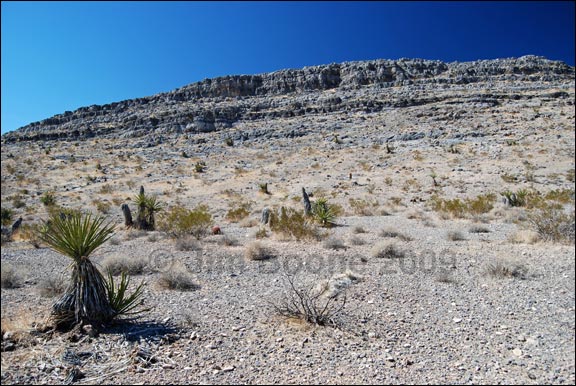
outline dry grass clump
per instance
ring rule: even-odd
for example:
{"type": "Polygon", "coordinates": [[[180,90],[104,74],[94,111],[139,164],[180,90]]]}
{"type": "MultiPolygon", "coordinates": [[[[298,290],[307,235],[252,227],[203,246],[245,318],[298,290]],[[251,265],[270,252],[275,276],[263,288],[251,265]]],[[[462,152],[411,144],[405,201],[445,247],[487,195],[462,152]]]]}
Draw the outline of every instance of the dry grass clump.
{"type": "Polygon", "coordinates": [[[330,249],[338,250],[341,249],[345,249],[347,248],[343,241],[339,238],[333,236],[326,239],[323,244],[325,248],[330,249]]]}
{"type": "Polygon", "coordinates": [[[458,231],[448,231],[447,234],[447,239],[451,241],[462,241],[466,240],[466,238],[462,232],[458,231]]]}
{"type": "Polygon", "coordinates": [[[250,203],[241,203],[235,207],[230,209],[227,213],[225,217],[225,219],[231,222],[238,222],[242,220],[247,217],[250,213],[251,205],[250,203]]]}
{"type": "Polygon", "coordinates": [[[244,257],[248,260],[266,260],[275,257],[274,251],[269,247],[264,245],[258,241],[254,241],[246,246],[244,253],[244,257]]]}
{"type": "Polygon", "coordinates": [[[237,239],[233,237],[226,235],[224,235],[218,239],[218,244],[222,246],[235,246],[239,245],[239,243],[237,239]]]}
{"type": "Polygon", "coordinates": [[[42,297],[55,297],[63,294],[66,288],[66,282],[62,276],[54,276],[48,277],[42,280],[37,286],[38,292],[42,297]]]}
{"type": "Polygon", "coordinates": [[[15,268],[12,264],[8,263],[2,263],[1,268],[1,278],[0,282],[1,284],[1,288],[9,289],[14,288],[18,288],[22,286],[24,280],[22,270],[15,268]]]}
{"type": "Polygon", "coordinates": [[[382,237],[393,238],[397,238],[404,241],[411,241],[412,239],[411,237],[401,233],[391,228],[384,228],[379,232],[379,236],[382,237]]]}
{"type": "Polygon", "coordinates": [[[198,241],[198,240],[191,236],[184,236],[177,239],[175,245],[176,250],[181,251],[193,251],[200,250],[202,249],[201,245],[198,241]]]}
{"type": "Polygon", "coordinates": [[[401,258],[405,257],[405,252],[398,248],[396,244],[392,242],[386,241],[380,241],[372,247],[371,251],[371,255],[376,258],[401,258]]]}
{"type": "Polygon", "coordinates": [[[126,240],[126,241],[135,239],[146,236],[149,233],[144,230],[133,229],[129,229],[124,235],[124,240],[126,240]]]}
{"type": "Polygon", "coordinates": [[[532,245],[540,241],[540,237],[538,233],[533,230],[523,229],[517,231],[513,233],[508,237],[508,242],[515,244],[528,244],[532,245]]]}
{"type": "Polygon", "coordinates": [[[473,225],[469,227],[468,232],[471,233],[490,233],[490,231],[487,227],[480,225],[473,225]]]}
{"type": "Polygon", "coordinates": [[[352,228],[352,233],[358,234],[363,233],[367,233],[367,232],[364,227],[360,226],[362,225],[357,225],[352,228]]]}
{"type": "Polygon", "coordinates": [[[108,255],[102,262],[102,268],[104,272],[108,272],[115,276],[119,275],[123,272],[129,275],[138,275],[143,273],[145,269],[147,264],[145,260],[132,257],[127,257],[115,255],[108,255]]]}
{"type": "Polygon", "coordinates": [[[348,240],[351,245],[357,245],[355,246],[363,245],[367,242],[362,238],[358,236],[354,235],[351,235],[348,240]]]}
{"type": "Polygon", "coordinates": [[[498,259],[494,259],[486,264],[485,269],[485,273],[490,276],[500,278],[518,278],[522,279],[526,277],[527,272],[527,268],[521,262],[510,259],[500,258],[498,259]]]}
{"type": "Polygon", "coordinates": [[[158,286],[163,289],[185,291],[198,289],[200,287],[194,281],[191,273],[182,262],[177,261],[170,266],[166,271],[162,273],[157,282],[158,286]]]}
{"type": "Polygon", "coordinates": [[[379,204],[377,200],[371,200],[373,201],[362,199],[358,199],[350,198],[349,203],[352,213],[358,216],[374,216],[379,204]]]}

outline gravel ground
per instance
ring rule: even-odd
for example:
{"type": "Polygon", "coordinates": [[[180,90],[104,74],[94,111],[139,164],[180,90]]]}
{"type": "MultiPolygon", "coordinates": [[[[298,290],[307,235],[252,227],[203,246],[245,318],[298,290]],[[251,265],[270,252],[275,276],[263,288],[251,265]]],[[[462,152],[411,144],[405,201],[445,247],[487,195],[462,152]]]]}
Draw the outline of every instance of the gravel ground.
{"type": "MultiPolygon", "coordinates": [[[[435,383],[468,384],[575,384],[575,284],[574,247],[554,244],[511,244],[507,237],[518,229],[514,224],[495,222],[484,224],[489,233],[469,233],[470,221],[433,219],[431,225],[400,212],[390,216],[342,217],[331,235],[342,241],[346,248],[330,249],[322,242],[301,242],[266,239],[261,241],[275,251],[276,257],[263,261],[245,261],[243,254],[257,228],[243,228],[233,224],[222,227],[226,235],[239,241],[237,246],[222,246],[222,236],[210,236],[202,241],[202,251],[177,252],[173,241],[157,233],[156,241],[146,236],[131,239],[126,231],[118,232],[116,245],[107,242],[92,259],[99,263],[108,255],[144,258],[151,269],[134,279],[146,281],[145,304],[153,309],[137,322],[118,326],[93,338],[81,332],[62,334],[22,334],[22,329],[3,337],[3,350],[9,344],[14,346],[2,353],[2,384],[61,383],[73,379],[74,383],[149,384],[178,384],[187,383],[220,384],[260,383],[305,384],[317,383],[364,384],[435,383]],[[350,270],[360,278],[347,288],[347,303],[334,326],[316,326],[278,316],[273,307],[288,291],[284,272],[295,273],[296,286],[310,285],[350,270]],[[155,282],[172,261],[181,261],[188,267],[200,288],[190,291],[162,290],[155,282]],[[374,258],[370,250],[380,241],[393,242],[405,255],[401,258],[374,258]],[[518,277],[500,277],[487,274],[487,266],[497,261],[522,267],[518,277]],[[391,228],[406,236],[403,240],[379,236],[380,229],[391,228]],[[466,240],[452,241],[446,236],[449,230],[459,230],[466,240]],[[368,232],[353,234],[355,225],[360,225],[368,232]]],[[[3,331],[19,322],[28,326],[46,315],[53,299],[39,296],[38,285],[46,277],[59,275],[66,267],[69,261],[46,248],[34,249],[23,241],[3,245],[1,256],[3,267],[7,262],[22,272],[23,287],[1,290],[3,331]]]]}

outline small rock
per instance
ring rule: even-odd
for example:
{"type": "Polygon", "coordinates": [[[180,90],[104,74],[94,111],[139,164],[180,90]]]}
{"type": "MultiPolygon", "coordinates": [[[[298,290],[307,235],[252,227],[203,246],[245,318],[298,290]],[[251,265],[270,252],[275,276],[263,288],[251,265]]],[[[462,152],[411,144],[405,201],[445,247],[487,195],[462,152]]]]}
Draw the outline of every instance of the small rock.
{"type": "Polygon", "coordinates": [[[224,367],[223,366],[222,371],[226,372],[230,372],[234,370],[235,368],[234,366],[230,365],[224,367]]]}
{"type": "Polygon", "coordinates": [[[97,336],[98,335],[98,331],[91,325],[87,324],[89,325],[86,325],[82,326],[82,331],[92,338],[97,336]]]}
{"type": "Polygon", "coordinates": [[[463,321],[462,320],[461,318],[453,318],[453,322],[455,323],[459,323],[463,321]]]}
{"type": "Polygon", "coordinates": [[[513,354],[519,357],[521,357],[523,353],[521,349],[517,348],[516,348],[512,350],[513,354]]]}

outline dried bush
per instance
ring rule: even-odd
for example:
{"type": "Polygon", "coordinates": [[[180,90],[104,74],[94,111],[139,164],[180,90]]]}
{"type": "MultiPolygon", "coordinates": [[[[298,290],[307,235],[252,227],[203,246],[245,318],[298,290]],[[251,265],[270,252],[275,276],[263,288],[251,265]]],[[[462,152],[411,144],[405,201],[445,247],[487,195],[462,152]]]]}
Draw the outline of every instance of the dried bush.
{"type": "Polygon", "coordinates": [[[527,268],[520,262],[513,260],[499,258],[501,259],[495,259],[487,263],[485,267],[485,273],[490,276],[502,278],[525,278],[527,273],[527,268]]]}
{"type": "Polygon", "coordinates": [[[411,237],[401,233],[391,228],[383,228],[379,233],[379,237],[397,238],[404,241],[411,241],[412,239],[411,237]]]}
{"type": "Polygon", "coordinates": [[[132,257],[126,257],[114,255],[108,255],[102,262],[102,270],[105,272],[109,272],[115,276],[119,275],[123,272],[132,275],[138,275],[143,273],[146,267],[147,263],[145,260],[132,257]]]}
{"type": "Polygon", "coordinates": [[[23,276],[21,270],[17,269],[9,263],[2,263],[1,268],[1,278],[0,282],[1,284],[1,288],[9,289],[14,288],[18,288],[22,285],[23,281],[23,276]]]}
{"type": "Polygon", "coordinates": [[[317,285],[300,288],[295,284],[294,277],[287,274],[284,275],[285,289],[283,296],[279,301],[271,304],[277,313],[284,317],[300,319],[312,324],[323,326],[326,325],[338,325],[338,317],[346,305],[346,291],[351,284],[359,279],[353,273],[339,274],[330,280],[324,281],[317,285]]]}
{"type": "Polygon", "coordinates": [[[490,231],[487,227],[480,225],[473,225],[469,227],[468,232],[471,233],[490,233],[490,231]]]}
{"type": "Polygon", "coordinates": [[[192,251],[201,250],[202,248],[200,244],[197,239],[190,236],[185,236],[178,238],[176,241],[175,246],[178,251],[192,251]]]}
{"type": "Polygon", "coordinates": [[[569,243],[574,244],[575,240],[575,215],[574,208],[571,209],[570,214],[568,214],[563,210],[550,206],[545,208],[537,210],[528,215],[528,221],[532,228],[537,232],[541,239],[548,241],[569,243]]]}
{"type": "Polygon", "coordinates": [[[397,247],[395,243],[383,241],[380,241],[372,247],[371,251],[371,255],[376,258],[401,258],[405,257],[405,253],[397,247]]]}
{"type": "Polygon", "coordinates": [[[244,257],[248,260],[264,260],[272,258],[276,255],[274,251],[269,247],[264,245],[258,241],[254,241],[247,245],[244,253],[244,257]]]}
{"type": "Polygon", "coordinates": [[[40,296],[45,297],[55,297],[63,294],[66,288],[66,283],[63,277],[61,276],[54,276],[48,277],[44,279],[38,284],[37,288],[40,296]]]}
{"type": "Polygon", "coordinates": [[[323,244],[325,248],[330,249],[338,250],[339,249],[346,249],[347,247],[341,239],[333,236],[326,239],[323,244]]]}
{"type": "Polygon", "coordinates": [[[193,277],[191,273],[185,266],[182,262],[174,262],[167,270],[163,272],[159,278],[157,283],[160,288],[174,290],[185,291],[198,289],[200,287],[194,283],[193,277]]]}
{"type": "Polygon", "coordinates": [[[463,233],[459,231],[448,231],[447,234],[447,239],[451,241],[462,241],[466,240],[466,239],[463,233]]]}

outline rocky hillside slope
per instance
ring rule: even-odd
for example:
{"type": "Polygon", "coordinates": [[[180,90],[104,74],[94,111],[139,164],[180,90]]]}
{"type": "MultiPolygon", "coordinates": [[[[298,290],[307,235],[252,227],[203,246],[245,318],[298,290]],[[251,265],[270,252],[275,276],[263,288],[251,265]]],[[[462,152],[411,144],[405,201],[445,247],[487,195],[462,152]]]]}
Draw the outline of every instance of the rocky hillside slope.
{"type": "MultiPolygon", "coordinates": [[[[564,90],[574,87],[575,68],[564,63],[534,56],[525,56],[520,58],[488,60],[460,63],[453,63],[416,59],[378,60],[333,64],[278,71],[259,75],[236,75],[203,80],[166,93],[108,104],[84,107],[35,122],[2,136],[4,143],[57,139],[82,139],[94,137],[121,138],[145,137],[150,145],[160,143],[165,137],[186,133],[194,134],[225,130],[244,122],[336,113],[376,113],[388,108],[398,108],[438,103],[486,107],[499,105],[506,99],[513,100],[531,98],[530,90],[545,90],[548,94],[538,96],[548,98],[568,98],[569,94],[564,90]],[[558,88],[553,92],[548,92],[552,88],[558,88]]],[[[234,134],[243,139],[264,134],[261,132],[245,132],[234,134]]],[[[280,135],[290,137],[306,135],[298,130],[292,129],[280,135]]]]}

